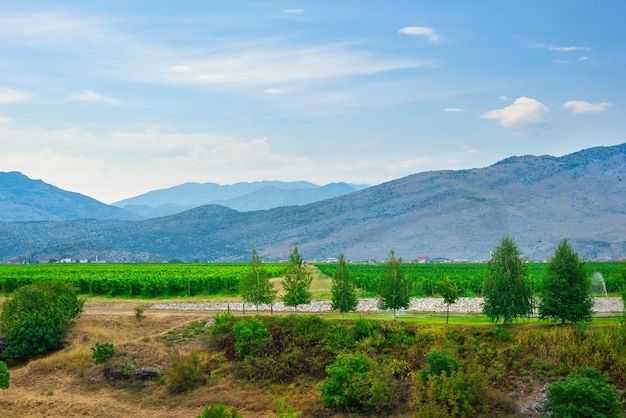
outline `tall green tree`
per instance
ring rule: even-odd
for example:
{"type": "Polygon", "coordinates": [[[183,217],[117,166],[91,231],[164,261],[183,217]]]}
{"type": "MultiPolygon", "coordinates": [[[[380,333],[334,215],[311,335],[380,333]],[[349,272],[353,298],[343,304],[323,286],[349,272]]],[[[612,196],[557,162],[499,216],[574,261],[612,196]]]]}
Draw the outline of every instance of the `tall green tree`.
{"type": "Polygon", "coordinates": [[[450,306],[455,303],[458,298],[460,297],[460,293],[457,284],[452,282],[449,277],[446,276],[439,284],[438,289],[444,300],[444,304],[446,304],[447,308],[446,324],[448,324],[449,318],[450,306]]]}
{"type": "Polygon", "coordinates": [[[518,248],[514,241],[509,237],[504,237],[495,249],[487,266],[483,288],[484,303],[483,308],[483,313],[488,316],[493,323],[497,323],[501,317],[504,323],[508,324],[519,317],[532,315],[534,307],[534,300],[530,283],[527,279],[527,272],[518,248]]]}
{"type": "Polygon", "coordinates": [[[331,293],[332,293],[331,306],[333,310],[338,310],[341,312],[343,321],[345,313],[355,310],[358,304],[358,301],[356,295],[356,287],[349,275],[346,266],[344,254],[340,254],[338,260],[337,270],[333,279],[331,293]]]}
{"type": "Polygon", "coordinates": [[[402,258],[396,258],[394,250],[390,250],[389,257],[385,267],[385,271],[379,285],[379,308],[383,310],[391,309],[395,320],[397,317],[398,310],[403,308],[406,309],[410,306],[410,289],[409,284],[402,272],[402,258]]]}
{"type": "Polygon", "coordinates": [[[541,300],[538,308],[539,318],[546,319],[560,320],[562,324],[567,321],[574,323],[585,321],[590,321],[592,317],[593,299],[590,293],[591,280],[586,271],[584,264],[580,262],[577,254],[564,238],[559,244],[550,262],[541,287],[541,300]]]}
{"type": "Polygon", "coordinates": [[[255,304],[257,316],[259,314],[259,304],[271,304],[274,300],[277,293],[269,279],[269,276],[256,249],[253,247],[249,268],[245,276],[240,280],[239,287],[244,302],[255,304]]]}
{"type": "Polygon", "coordinates": [[[310,303],[312,299],[312,295],[310,291],[310,287],[312,280],[312,276],[301,258],[296,246],[290,255],[289,265],[287,268],[284,279],[282,284],[285,292],[282,298],[285,306],[295,307],[296,313],[298,305],[310,303]]]}

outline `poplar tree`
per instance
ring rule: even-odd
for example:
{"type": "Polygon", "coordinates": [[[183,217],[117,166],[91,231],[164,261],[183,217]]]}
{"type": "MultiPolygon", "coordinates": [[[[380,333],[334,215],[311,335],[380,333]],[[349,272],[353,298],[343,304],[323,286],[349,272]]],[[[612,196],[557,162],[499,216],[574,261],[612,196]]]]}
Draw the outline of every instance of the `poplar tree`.
{"type": "Polygon", "coordinates": [[[271,304],[274,300],[277,293],[269,279],[269,276],[256,249],[254,247],[252,250],[251,260],[248,271],[239,284],[241,294],[244,302],[255,304],[257,316],[259,314],[259,304],[271,304]]]}
{"type": "Polygon", "coordinates": [[[282,285],[285,291],[285,293],[282,298],[284,305],[294,307],[296,312],[298,305],[310,303],[312,299],[312,295],[310,291],[310,286],[312,281],[312,277],[306,266],[300,256],[296,246],[290,255],[289,267],[288,265],[282,285]]]}
{"type": "Polygon", "coordinates": [[[384,276],[381,279],[379,287],[379,308],[383,310],[391,309],[395,320],[397,317],[398,310],[403,308],[406,309],[410,306],[410,292],[409,285],[402,272],[402,258],[396,259],[394,250],[390,250],[389,259],[386,264],[384,276]]]}
{"type": "Polygon", "coordinates": [[[501,317],[504,323],[508,324],[519,317],[532,315],[534,305],[531,287],[527,279],[527,272],[516,244],[510,237],[504,237],[494,251],[487,266],[483,289],[484,300],[483,313],[489,317],[492,323],[497,323],[501,317]]]}
{"type": "Polygon", "coordinates": [[[448,324],[449,319],[450,305],[455,303],[459,297],[460,293],[457,285],[451,281],[449,277],[446,276],[443,281],[438,284],[439,291],[442,296],[444,300],[444,304],[446,304],[447,308],[446,324],[448,324]]]}
{"type": "Polygon", "coordinates": [[[584,264],[579,261],[578,254],[572,250],[565,238],[559,245],[549,263],[547,272],[542,282],[541,293],[542,298],[538,308],[540,318],[558,320],[563,324],[567,321],[574,323],[585,321],[590,321],[592,317],[593,299],[590,294],[591,279],[586,273],[584,264]]]}
{"type": "Polygon", "coordinates": [[[358,304],[358,301],[356,295],[356,286],[349,276],[346,266],[344,254],[340,254],[338,259],[337,270],[333,279],[331,292],[332,294],[331,306],[333,310],[340,310],[343,321],[345,313],[355,310],[358,304]]]}

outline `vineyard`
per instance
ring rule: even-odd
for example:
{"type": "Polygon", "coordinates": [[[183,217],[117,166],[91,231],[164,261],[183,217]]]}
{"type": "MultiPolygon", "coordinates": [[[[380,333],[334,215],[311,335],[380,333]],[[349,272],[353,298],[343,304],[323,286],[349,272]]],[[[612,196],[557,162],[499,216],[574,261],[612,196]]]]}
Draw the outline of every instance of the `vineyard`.
{"type": "MultiPolygon", "coordinates": [[[[15,288],[41,280],[50,280],[70,282],[75,286],[79,293],[97,296],[145,297],[151,298],[156,297],[211,295],[228,295],[237,294],[239,281],[248,271],[248,265],[244,263],[224,264],[195,264],[66,264],[0,265],[0,290],[5,294],[12,292],[15,288]]],[[[278,277],[282,275],[286,265],[282,264],[265,264],[266,269],[271,277],[278,277]]]]}
{"type": "MultiPolygon", "coordinates": [[[[436,296],[439,283],[445,277],[449,277],[458,287],[463,297],[471,297],[480,296],[487,263],[428,263],[422,264],[406,263],[402,265],[402,270],[405,276],[412,285],[412,297],[436,296]]],[[[602,294],[603,290],[600,277],[605,281],[607,292],[612,293],[620,292],[625,286],[626,264],[619,262],[589,262],[585,263],[587,271],[592,277],[592,292],[602,294]]],[[[384,274],[385,264],[381,263],[374,264],[348,264],[347,266],[350,276],[357,286],[372,296],[377,293],[378,282],[384,274]]],[[[539,292],[542,279],[547,271],[548,263],[527,263],[528,277],[535,292],[539,292]]],[[[336,269],[336,264],[328,263],[315,264],[325,275],[334,276],[336,269]]]]}
{"type": "MultiPolygon", "coordinates": [[[[158,297],[222,296],[238,294],[239,281],[248,271],[249,265],[245,263],[193,263],[189,264],[56,264],[0,265],[0,291],[6,295],[18,287],[40,280],[50,280],[71,282],[81,294],[102,296],[160,298],[158,297]]],[[[439,283],[444,277],[449,277],[459,288],[463,297],[480,296],[486,263],[446,263],[426,264],[404,263],[401,269],[412,285],[412,297],[436,296],[439,283]]],[[[384,274],[385,263],[370,264],[348,264],[347,268],[351,278],[362,291],[361,296],[375,297],[378,290],[378,282],[384,274]]],[[[588,273],[596,278],[603,277],[608,293],[617,293],[623,289],[626,272],[626,264],[618,262],[587,262],[586,266],[588,273]]],[[[528,278],[537,293],[548,265],[544,263],[528,263],[528,278]]],[[[265,267],[271,277],[281,277],[287,265],[278,263],[265,263],[265,267]]],[[[333,263],[316,263],[323,274],[334,277],[337,265],[333,263]]],[[[593,278],[594,292],[600,294],[604,291],[600,282],[593,278]]]]}

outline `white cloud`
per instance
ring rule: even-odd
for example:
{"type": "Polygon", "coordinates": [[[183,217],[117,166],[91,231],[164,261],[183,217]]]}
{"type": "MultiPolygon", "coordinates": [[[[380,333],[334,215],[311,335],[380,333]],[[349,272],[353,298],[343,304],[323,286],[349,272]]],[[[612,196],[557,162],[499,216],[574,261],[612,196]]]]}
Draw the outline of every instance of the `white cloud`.
{"type": "Polygon", "coordinates": [[[168,70],[175,73],[186,73],[191,71],[192,70],[189,66],[181,65],[176,65],[168,67],[168,70]]]}
{"type": "Polygon", "coordinates": [[[570,46],[559,47],[557,46],[550,46],[549,49],[553,51],[569,52],[585,50],[590,50],[592,49],[588,47],[570,46]]]}
{"type": "Polygon", "coordinates": [[[512,100],[508,97],[503,95],[501,97],[500,95],[498,99],[501,101],[508,102],[512,100]]]}
{"type": "Polygon", "coordinates": [[[410,26],[399,29],[398,33],[407,35],[416,36],[425,36],[429,38],[431,42],[436,42],[440,40],[440,36],[436,34],[434,30],[430,27],[414,26],[410,26]]]}
{"type": "Polygon", "coordinates": [[[458,112],[465,112],[465,110],[460,108],[448,107],[450,108],[445,108],[444,111],[447,112],[453,113],[458,112]]]}
{"type": "Polygon", "coordinates": [[[264,90],[264,93],[267,94],[273,95],[283,93],[283,90],[274,88],[269,88],[264,90]]]}
{"type": "Polygon", "coordinates": [[[91,90],[85,90],[75,95],[70,98],[71,101],[85,101],[98,102],[105,103],[113,105],[122,105],[121,101],[111,97],[105,96],[91,90]]]}
{"type": "Polygon", "coordinates": [[[0,125],[7,124],[11,122],[11,119],[6,117],[0,117],[0,125]]]}
{"type": "Polygon", "coordinates": [[[500,109],[492,110],[479,116],[484,119],[497,120],[502,127],[511,128],[519,127],[530,124],[534,124],[544,122],[544,116],[549,112],[549,108],[534,98],[518,97],[512,104],[500,109]]]}
{"type": "Polygon", "coordinates": [[[29,93],[9,88],[5,87],[0,87],[0,104],[10,104],[24,102],[29,100],[31,96],[29,93]]]}
{"type": "Polygon", "coordinates": [[[302,9],[287,9],[282,11],[284,12],[282,13],[289,14],[300,14],[304,12],[304,10],[302,9]]]}
{"type": "Polygon", "coordinates": [[[588,47],[574,46],[558,46],[542,43],[539,43],[531,45],[532,48],[543,49],[547,49],[551,51],[564,52],[586,51],[590,51],[592,48],[588,47]]]}
{"type": "Polygon", "coordinates": [[[583,100],[581,101],[568,101],[562,106],[567,109],[570,109],[572,113],[597,113],[605,111],[608,107],[612,106],[612,103],[608,102],[595,103],[595,104],[583,100]]]}

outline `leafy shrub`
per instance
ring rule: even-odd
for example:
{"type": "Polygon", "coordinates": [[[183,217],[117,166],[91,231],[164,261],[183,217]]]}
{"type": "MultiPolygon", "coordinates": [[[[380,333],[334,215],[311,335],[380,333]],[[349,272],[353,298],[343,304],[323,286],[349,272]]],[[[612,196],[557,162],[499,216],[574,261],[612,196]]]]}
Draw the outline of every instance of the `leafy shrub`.
{"type": "Polygon", "coordinates": [[[10,384],[10,373],[5,363],[0,361],[0,389],[8,389],[10,384]]]}
{"type": "Polygon", "coordinates": [[[100,343],[96,342],[94,346],[90,347],[94,361],[96,365],[102,364],[106,367],[110,359],[116,354],[112,343],[100,343]]]}
{"type": "Polygon", "coordinates": [[[621,406],[617,399],[616,389],[605,381],[601,373],[596,369],[589,367],[583,367],[576,373],[571,374],[563,380],[552,383],[547,389],[547,402],[544,406],[544,411],[556,417],[622,417],[621,406]]]}
{"type": "Polygon", "coordinates": [[[140,304],[134,307],[135,318],[138,320],[141,320],[144,316],[146,305],[144,304],[140,304]]]}
{"type": "Polygon", "coordinates": [[[175,393],[182,393],[193,389],[206,383],[208,378],[206,362],[195,350],[184,356],[178,352],[174,351],[168,368],[165,372],[166,385],[168,392],[175,393]]]}
{"type": "Polygon", "coordinates": [[[429,376],[437,376],[443,373],[449,376],[454,372],[459,371],[459,362],[454,358],[448,356],[444,353],[439,351],[433,351],[425,356],[428,364],[428,366],[419,371],[423,382],[426,382],[429,376]]]}
{"type": "Polygon", "coordinates": [[[253,319],[249,320],[242,320],[236,323],[233,329],[233,334],[235,338],[235,346],[240,357],[247,358],[256,356],[259,351],[265,344],[268,339],[268,331],[264,324],[257,319],[253,319]]]}
{"type": "Polygon", "coordinates": [[[327,407],[363,411],[375,411],[379,413],[393,409],[396,405],[396,396],[398,385],[387,368],[380,367],[369,357],[362,353],[342,354],[338,355],[336,361],[326,368],[329,377],[323,383],[321,392],[323,404],[327,407]]]}
{"type": "Polygon", "coordinates": [[[5,334],[7,346],[2,355],[8,358],[16,358],[43,354],[50,350],[58,347],[65,333],[68,323],[82,312],[84,300],[78,298],[75,290],[70,284],[58,282],[38,281],[32,284],[24,286],[15,290],[2,306],[2,311],[0,315],[0,330],[5,334]]]}
{"type": "Polygon", "coordinates": [[[201,414],[196,417],[199,418],[242,418],[242,416],[234,407],[230,407],[220,403],[215,404],[211,403],[209,406],[205,407],[201,414]]]}
{"type": "Polygon", "coordinates": [[[487,397],[487,382],[488,378],[483,367],[473,363],[466,371],[459,371],[452,368],[448,371],[443,369],[440,373],[429,373],[426,381],[421,377],[414,380],[414,395],[411,403],[414,409],[415,417],[465,417],[486,414],[489,404],[487,397]]]}

